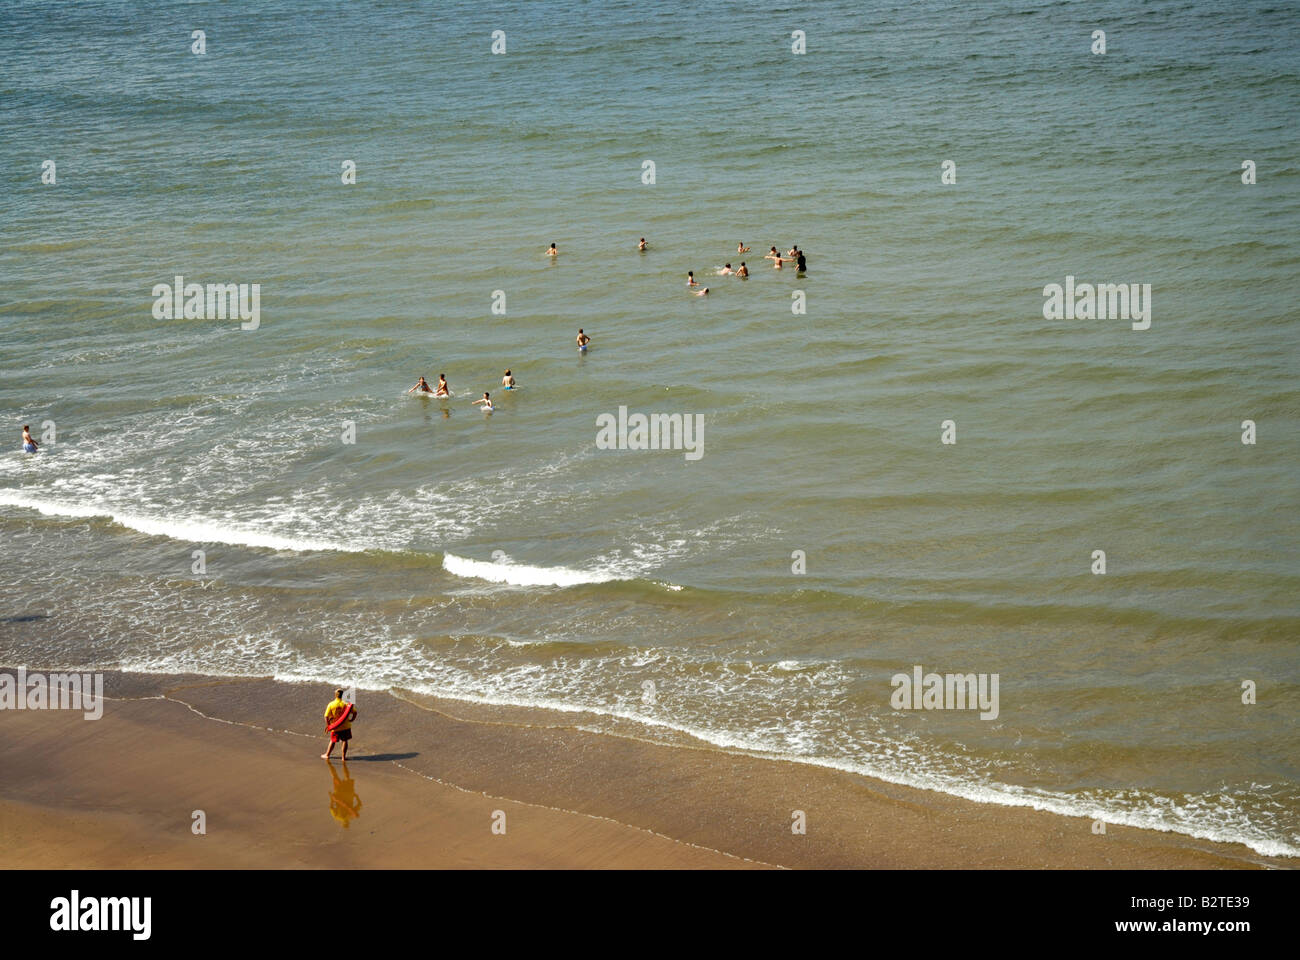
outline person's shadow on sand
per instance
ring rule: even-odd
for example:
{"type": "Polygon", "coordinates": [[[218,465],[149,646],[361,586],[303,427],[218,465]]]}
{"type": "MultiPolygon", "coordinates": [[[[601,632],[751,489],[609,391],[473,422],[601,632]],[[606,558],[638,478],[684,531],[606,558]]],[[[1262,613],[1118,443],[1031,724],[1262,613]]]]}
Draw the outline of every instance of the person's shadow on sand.
{"type": "Polygon", "coordinates": [[[350,828],[352,819],[359,817],[362,804],[355,792],[354,782],[348,771],[346,763],[342,763],[343,778],[339,776],[333,764],[328,764],[332,779],[331,791],[329,795],[329,812],[344,829],[350,828]]]}
{"type": "Polygon", "coordinates": [[[394,753],[378,754],[363,756],[352,756],[348,758],[348,762],[387,762],[410,759],[420,755],[413,751],[412,753],[394,753]]]}

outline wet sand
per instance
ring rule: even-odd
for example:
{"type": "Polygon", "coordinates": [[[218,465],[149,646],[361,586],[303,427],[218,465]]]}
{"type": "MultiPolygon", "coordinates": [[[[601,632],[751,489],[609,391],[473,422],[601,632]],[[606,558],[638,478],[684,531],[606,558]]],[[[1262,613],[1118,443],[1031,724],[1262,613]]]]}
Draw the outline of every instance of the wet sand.
{"type": "Polygon", "coordinates": [[[399,691],[357,691],[358,718],[348,764],[320,760],[326,741],[319,718],[333,690],[319,684],[107,673],[103,718],[89,721],[73,711],[5,711],[0,759],[6,774],[0,787],[0,864],[13,868],[211,867],[608,868],[864,867],[869,868],[1112,868],[1187,869],[1295,866],[1237,846],[1112,825],[1097,835],[1090,820],[977,803],[831,770],[686,744],[669,746],[581,729],[584,717],[414,697],[399,691]],[[807,834],[791,832],[796,809],[806,816],[807,834]],[[206,816],[206,834],[191,831],[196,809],[206,816]],[[505,813],[505,834],[493,833],[498,811],[505,813]]]}

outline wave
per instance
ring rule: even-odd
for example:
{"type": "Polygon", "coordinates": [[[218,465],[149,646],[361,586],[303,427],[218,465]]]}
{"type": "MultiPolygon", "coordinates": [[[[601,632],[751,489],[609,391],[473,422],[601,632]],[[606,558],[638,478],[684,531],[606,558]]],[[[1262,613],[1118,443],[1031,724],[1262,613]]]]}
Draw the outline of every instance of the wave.
{"type": "Polygon", "coordinates": [[[41,499],[12,490],[0,490],[0,505],[23,507],[35,510],[44,515],[85,518],[104,518],[121,526],[152,536],[158,536],[191,543],[217,543],[289,551],[328,551],[361,552],[368,548],[361,545],[274,534],[235,524],[227,524],[205,520],[154,517],[120,511],[102,504],[83,504],[41,499]]]}
{"type": "MultiPolygon", "coordinates": [[[[122,511],[101,503],[78,503],[36,497],[16,490],[0,490],[0,505],[32,509],[46,516],[106,519],[120,526],[145,534],[191,543],[216,543],[281,551],[358,553],[373,550],[400,552],[381,545],[271,533],[250,526],[203,519],[165,518],[122,511]]],[[[503,554],[500,561],[479,561],[447,553],[442,556],[443,569],[455,576],[517,586],[548,586],[563,587],[619,581],[637,580],[650,560],[642,558],[613,561],[605,560],[592,570],[584,570],[560,566],[548,567],[517,564],[503,554]]],[[[676,584],[657,584],[672,590],[681,590],[676,584]]]]}
{"type": "Polygon", "coordinates": [[[443,557],[443,568],[455,576],[478,579],[518,586],[556,586],[563,587],[635,579],[630,573],[620,571],[611,566],[587,571],[564,567],[546,567],[515,564],[503,556],[500,561],[479,561],[446,553],[443,557]]]}

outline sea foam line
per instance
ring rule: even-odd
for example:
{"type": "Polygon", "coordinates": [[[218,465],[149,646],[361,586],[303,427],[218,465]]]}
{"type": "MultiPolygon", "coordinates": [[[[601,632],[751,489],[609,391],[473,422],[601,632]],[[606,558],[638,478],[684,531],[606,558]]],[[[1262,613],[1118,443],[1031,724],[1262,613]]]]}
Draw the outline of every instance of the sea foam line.
{"type": "Polygon", "coordinates": [[[634,579],[634,577],[618,573],[610,568],[588,571],[564,567],[546,567],[517,564],[506,561],[480,561],[445,553],[443,557],[443,566],[446,571],[456,576],[518,586],[558,586],[562,587],[634,579]]]}
{"type": "Polygon", "coordinates": [[[14,490],[0,490],[0,505],[16,506],[35,510],[43,515],[88,518],[103,517],[121,526],[149,535],[164,537],[191,543],[218,543],[290,551],[324,551],[361,552],[368,548],[360,545],[267,533],[245,527],[202,520],[168,519],[121,511],[103,504],[83,504],[41,499],[14,490]]]}

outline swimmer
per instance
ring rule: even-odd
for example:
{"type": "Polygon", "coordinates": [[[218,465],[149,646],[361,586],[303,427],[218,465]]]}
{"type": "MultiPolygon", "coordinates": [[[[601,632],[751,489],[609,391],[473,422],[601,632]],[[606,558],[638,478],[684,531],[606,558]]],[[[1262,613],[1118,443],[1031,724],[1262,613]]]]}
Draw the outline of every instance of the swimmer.
{"type": "Polygon", "coordinates": [[[792,258],[798,254],[799,250],[797,244],[792,244],[791,250],[787,251],[786,256],[792,258]]]}
{"type": "Polygon", "coordinates": [[[449,397],[450,393],[448,385],[444,374],[439,374],[439,378],[435,395],[437,397],[449,397]]]}
{"type": "Polygon", "coordinates": [[[692,287],[698,285],[698,281],[694,277],[693,271],[688,271],[688,275],[686,283],[687,287],[692,287]]]}
{"type": "Polygon", "coordinates": [[[22,430],[22,441],[24,451],[28,453],[36,453],[38,449],[38,444],[31,435],[29,425],[23,425],[22,430]]]}
{"type": "Polygon", "coordinates": [[[797,255],[797,270],[803,273],[806,269],[806,259],[803,251],[799,251],[797,255]]]}
{"type": "Polygon", "coordinates": [[[409,394],[414,392],[433,393],[432,389],[423,376],[420,376],[416,385],[406,392],[409,394]]]}
{"type": "Polygon", "coordinates": [[[705,287],[693,295],[698,296],[706,296],[709,292],[709,287],[705,287]]]}
{"type": "Polygon", "coordinates": [[[741,278],[746,278],[749,276],[749,272],[745,263],[746,262],[741,262],[739,269],[735,272],[735,276],[741,278]]]}
{"type": "Polygon", "coordinates": [[[744,245],[742,240],[741,242],[738,242],[737,253],[739,254],[746,253],[750,252],[750,247],[744,245]]]}
{"type": "Polygon", "coordinates": [[[733,271],[730,263],[728,261],[723,268],[717,271],[718,275],[731,275],[733,271]]]}
{"type": "Polygon", "coordinates": [[[552,243],[549,248],[546,252],[547,255],[553,257],[558,255],[558,251],[555,243],[552,243]]]}
{"type": "Polygon", "coordinates": [[[763,256],[766,259],[780,259],[780,255],[775,246],[772,246],[769,253],[763,256]]]}
{"type": "Polygon", "coordinates": [[[589,343],[591,342],[591,338],[580,328],[576,340],[580,352],[585,352],[589,343]]]}
{"type": "Polygon", "coordinates": [[[638,251],[647,251],[647,243],[644,237],[642,237],[639,242],[638,247],[638,251]]]}
{"type": "Polygon", "coordinates": [[[507,369],[502,379],[502,386],[507,390],[511,390],[515,388],[515,381],[511,373],[511,370],[507,369]]]}
{"type": "Polygon", "coordinates": [[[494,408],[490,399],[490,394],[485,392],[482,399],[473,401],[473,404],[478,405],[482,405],[483,412],[492,412],[494,408]]]}

